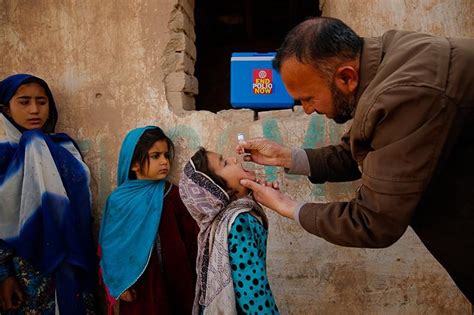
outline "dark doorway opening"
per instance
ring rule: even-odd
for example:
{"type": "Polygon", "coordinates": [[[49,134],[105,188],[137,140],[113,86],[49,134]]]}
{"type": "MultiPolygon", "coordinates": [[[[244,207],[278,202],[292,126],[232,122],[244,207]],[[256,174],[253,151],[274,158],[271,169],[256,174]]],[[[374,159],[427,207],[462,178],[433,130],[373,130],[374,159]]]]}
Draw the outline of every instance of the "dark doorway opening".
{"type": "Polygon", "coordinates": [[[232,52],[271,52],[277,49],[290,29],[307,18],[313,16],[320,16],[319,1],[297,0],[268,0],[252,1],[248,0],[234,1],[211,0],[207,1],[197,0],[195,6],[197,60],[195,74],[199,82],[199,93],[196,97],[196,110],[208,110],[214,112],[231,108],[229,97],[230,93],[230,60],[232,52]]]}

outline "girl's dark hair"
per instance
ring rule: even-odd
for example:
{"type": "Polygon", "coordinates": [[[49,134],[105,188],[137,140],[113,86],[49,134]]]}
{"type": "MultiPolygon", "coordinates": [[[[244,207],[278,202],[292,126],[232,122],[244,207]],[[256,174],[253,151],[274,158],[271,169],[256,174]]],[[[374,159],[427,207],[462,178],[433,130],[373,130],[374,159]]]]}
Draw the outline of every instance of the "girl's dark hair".
{"type": "Polygon", "coordinates": [[[198,150],[191,158],[197,170],[205,174],[211,178],[216,184],[227,192],[231,196],[234,194],[232,189],[229,188],[223,178],[217,175],[212,171],[210,170],[209,166],[209,162],[207,156],[208,151],[205,148],[201,147],[198,150]]]}
{"type": "MultiPolygon", "coordinates": [[[[174,145],[172,141],[165,134],[160,127],[156,127],[151,129],[148,129],[143,133],[135,147],[131,163],[131,166],[138,162],[140,170],[142,170],[149,164],[149,159],[148,152],[155,142],[162,140],[166,141],[168,148],[170,163],[172,163],[174,156],[174,145]]],[[[130,170],[129,173],[129,179],[136,179],[136,175],[134,171],[130,170]]]]}

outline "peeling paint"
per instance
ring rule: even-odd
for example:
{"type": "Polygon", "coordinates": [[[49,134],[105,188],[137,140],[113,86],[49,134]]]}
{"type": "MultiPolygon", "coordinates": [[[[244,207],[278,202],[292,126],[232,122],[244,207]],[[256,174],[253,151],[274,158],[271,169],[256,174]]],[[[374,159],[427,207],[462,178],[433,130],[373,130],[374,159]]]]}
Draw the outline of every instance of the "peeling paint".
{"type": "Polygon", "coordinates": [[[308,125],[304,140],[302,147],[304,149],[309,148],[313,148],[318,147],[324,144],[325,129],[325,122],[323,117],[321,116],[312,115],[308,125]]]}
{"type": "MultiPolygon", "coordinates": [[[[278,121],[273,118],[267,118],[262,121],[262,128],[264,137],[273,141],[280,144],[284,144],[282,138],[278,125],[278,121]]],[[[265,177],[266,181],[277,181],[279,172],[282,172],[277,167],[271,166],[264,166],[265,177]]]]}

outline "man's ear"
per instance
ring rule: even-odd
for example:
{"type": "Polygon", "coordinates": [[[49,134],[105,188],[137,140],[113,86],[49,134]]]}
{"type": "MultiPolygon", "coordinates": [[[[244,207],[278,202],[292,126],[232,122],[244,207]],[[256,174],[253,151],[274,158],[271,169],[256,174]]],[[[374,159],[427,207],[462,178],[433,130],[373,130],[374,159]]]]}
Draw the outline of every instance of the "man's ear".
{"type": "Polygon", "coordinates": [[[336,70],[334,78],[334,84],[345,94],[353,94],[357,88],[359,79],[359,74],[357,69],[352,66],[348,65],[343,65],[345,66],[341,66],[336,70]]]}

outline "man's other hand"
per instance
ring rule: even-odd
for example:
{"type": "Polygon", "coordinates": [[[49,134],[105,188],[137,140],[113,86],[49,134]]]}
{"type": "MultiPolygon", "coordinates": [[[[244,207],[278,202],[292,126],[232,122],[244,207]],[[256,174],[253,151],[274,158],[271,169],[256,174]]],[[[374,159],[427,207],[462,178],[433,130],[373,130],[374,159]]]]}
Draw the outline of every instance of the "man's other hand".
{"type": "Polygon", "coordinates": [[[269,183],[265,182],[259,183],[246,179],[240,180],[240,184],[252,190],[255,200],[265,206],[275,211],[281,215],[294,220],[294,213],[299,204],[294,200],[287,195],[280,191],[278,185],[274,183],[269,183]]]}

